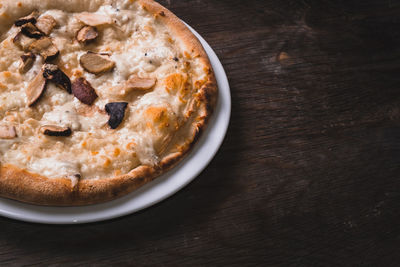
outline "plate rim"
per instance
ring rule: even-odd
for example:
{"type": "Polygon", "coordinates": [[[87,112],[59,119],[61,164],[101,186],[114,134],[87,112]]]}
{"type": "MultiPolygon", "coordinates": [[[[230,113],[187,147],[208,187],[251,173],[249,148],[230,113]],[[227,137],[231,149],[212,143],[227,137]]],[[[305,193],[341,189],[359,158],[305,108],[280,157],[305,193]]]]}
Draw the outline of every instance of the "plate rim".
{"type": "Polygon", "coordinates": [[[231,114],[231,96],[229,82],[223,66],[215,52],[200,34],[195,31],[192,27],[185,23],[185,24],[194,34],[199,40],[203,46],[209,58],[215,74],[218,85],[218,97],[216,109],[210,120],[209,124],[207,128],[190,152],[184,158],[180,163],[171,170],[138,189],[118,199],[103,203],[91,205],[71,207],[55,207],[39,206],[20,202],[4,198],[0,198],[0,216],[26,222],[46,224],[84,224],[109,220],[128,215],[143,210],[160,202],[170,197],[182,189],[196,178],[209,164],[215,156],[224,141],[229,126],[231,114]],[[196,157],[201,157],[200,152],[209,146],[213,146],[210,154],[201,162],[199,167],[192,172],[187,174],[183,174],[184,168],[196,160],[196,157]],[[148,194],[149,200],[138,206],[129,208],[129,203],[134,202],[136,198],[140,197],[145,199],[148,194]],[[173,179],[177,180],[177,175],[185,175],[185,179],[174,185],[173,184],[173,179]],[[165,186],[165,193],[157,196],[149,197],[154,193],[161,190],[165,186]],[[217,136],[218,140],[210,140],[210,133],[213,137],[217,136]],[[222,132],[216,133],[217,129],[222,132]]]}

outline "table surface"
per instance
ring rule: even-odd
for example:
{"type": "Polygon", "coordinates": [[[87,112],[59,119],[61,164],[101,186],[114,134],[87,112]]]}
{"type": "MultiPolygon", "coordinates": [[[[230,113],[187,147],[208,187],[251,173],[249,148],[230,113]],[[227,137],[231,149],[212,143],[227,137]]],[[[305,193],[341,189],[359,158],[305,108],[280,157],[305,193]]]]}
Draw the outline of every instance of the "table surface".
{"type": "Polygon", "coordinates": [[[0,265],[13,264],[63,265],[112,264],[195,266],[395,266],[400,264],[400,122],[400,1],[260,0],[162,0],[163,4],[198,31],[213,47],[224,65],[230,81],[233,107],[230,127],[224,144],[208,168],[191,184],[167,200],[141,212],[111,221],[77,226],[53,226],[25,223],[0,217],[0,265]]]}

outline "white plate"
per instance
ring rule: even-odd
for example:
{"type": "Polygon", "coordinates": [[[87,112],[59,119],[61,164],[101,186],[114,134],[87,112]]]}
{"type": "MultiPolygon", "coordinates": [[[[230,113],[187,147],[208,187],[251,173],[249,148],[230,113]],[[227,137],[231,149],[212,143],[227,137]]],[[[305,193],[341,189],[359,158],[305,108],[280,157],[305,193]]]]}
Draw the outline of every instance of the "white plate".
{"type": "Polygon", "coordinates": [[[78,207],[48,207],[32,205],[6,199],[0,198],[0,215],[11,218],[24,221],[40,223],[57,224],[71,224],[86,223],[106,220],[126,215],[141,210],[157,203],[172,195],[192,181],[210,162],[218,150],[225,136],[229,124],[231,108],[231,101],[230,90],[226,74],[218,58],[213,50],[203,38],[189,26],[188,26],[199,39],[204,47],[209,57],[217,79],[219,90],[219,96],[217,106],[214,114],[207,129],[202,135],[195,147],[183,161],[170,171],[135,191],[119,199],[105,203],[78,207]]]}

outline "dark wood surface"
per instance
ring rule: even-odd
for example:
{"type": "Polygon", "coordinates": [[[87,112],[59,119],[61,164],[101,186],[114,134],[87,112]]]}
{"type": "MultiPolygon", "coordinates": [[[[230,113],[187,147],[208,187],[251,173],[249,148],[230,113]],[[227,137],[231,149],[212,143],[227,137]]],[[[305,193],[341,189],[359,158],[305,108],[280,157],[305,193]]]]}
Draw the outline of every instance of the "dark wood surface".
{"type": "Polygon", "coordinates": [[[54,226],[31,224],[0,218],[0,265],[85,265],[188,266],[400,266],[400,1],[388,0],[363,1],[295,0],[162,0],[163,4],[196,29],[213,47],[222,61],[230,81],[233,106],[231,123],[225,142],[208,168],[191,184],[167,200],[141,212],[111,221],[77,226],[54,226]]]}

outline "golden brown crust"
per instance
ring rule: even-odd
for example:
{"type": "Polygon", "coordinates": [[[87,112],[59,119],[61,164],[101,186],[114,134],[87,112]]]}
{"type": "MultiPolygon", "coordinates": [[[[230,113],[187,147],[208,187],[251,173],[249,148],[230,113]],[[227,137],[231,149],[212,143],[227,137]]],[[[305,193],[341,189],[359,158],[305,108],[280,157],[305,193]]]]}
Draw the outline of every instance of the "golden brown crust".
{"type": "Polygon", "coordinates": [[[4,197],[37,204],[46,204],[55,203],[59,204],[66,203],[71,203],[73,200],[73,191],[74,189],[69,179],[50,179],[34,174],[28,172],[11,165],[6,165],[0,167],[0,195],[4,197]]]}
{"type": "MultiPolygon", "coordinates": [[[[74,205],[83,205],[104,202],[117,198],[126,194],[149,182],[174,166],[184,157],[196,141],[205,128],[215,106],[217,98],[217,86],[215,77],[207,55],[199,41],[180,19],[167,9],[152,0],[137,0],[147,11],[151,13],[171,30],[173,35],[180,41],[182,45],[192,58],[199,58],[207,72],[207,80],[200,89],[197,95],[197,99],[200,104],[199,109],[191,126],[192,137],[187,139],[184,143],[180,145],[180,151],[164,155],[159,164],[152,167],[143,165],[136,168],[126,175],[116,177],[99,179],[80,180],[74,186],[70,179],[61,178],[59,179],[51,179],[25,171],[11,165],[5,165],[0,167],[0,196],[34,204],[63,206],[74,205]]],[[[88,10],[92,10],[92,6],[86,1],[81,1],[80,5],[88,10]]]]}

